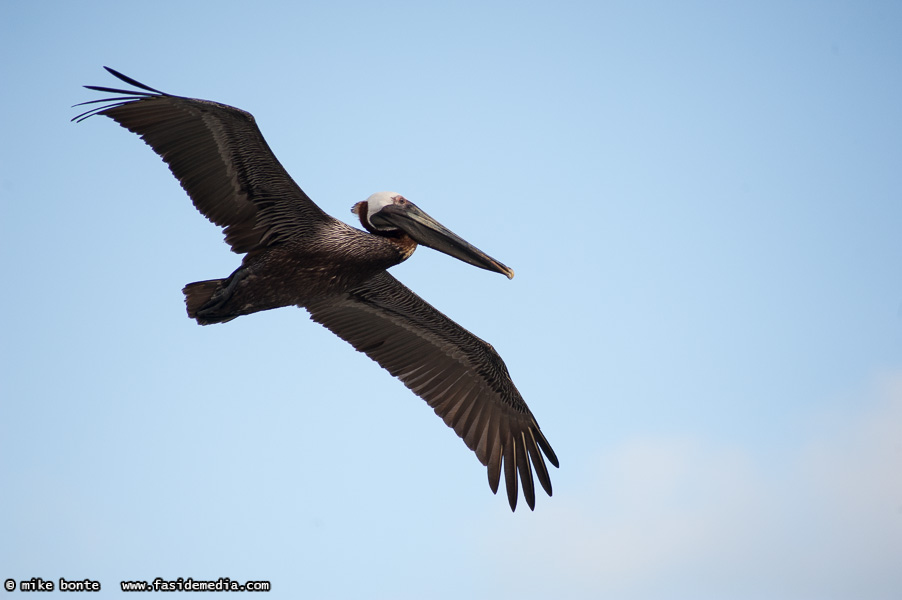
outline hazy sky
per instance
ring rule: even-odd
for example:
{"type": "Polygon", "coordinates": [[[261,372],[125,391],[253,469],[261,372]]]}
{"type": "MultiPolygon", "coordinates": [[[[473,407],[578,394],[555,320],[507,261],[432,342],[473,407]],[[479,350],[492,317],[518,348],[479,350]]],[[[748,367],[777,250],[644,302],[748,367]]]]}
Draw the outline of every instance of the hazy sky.
{"type": "Polygon", "coordinates": [[[36,2],[0,2],[0,238],[3,260],[0,353],[0,579],[92,579],[116,594],[121,580],[188,579],[269,580],[278,597],[336,598],[891,599],[902,591],[902,16],[899,2],[472,2],[438,3],[36,2]],[[239,263],[217,228],[199,215],[160,159],[135,136],[104,117],[73,125],[73,104],[101,97],[80,85],[117,85],[103,64],[171,93],[216,100],[251,111],[280,161],[322,209],[353,224],[350,206],[378,190],[400,191],[458,234],[517,271],[512,281],[424,248],[392,271],[403,283],[498,350],[562,463],[551,473],[555,494],[512,514],[503,495],[491,496],[484,468],[429,407],[367,358],[292,307],[202,328],[185,316],[181,288],[187,282],[228,276],[239,263]]]}

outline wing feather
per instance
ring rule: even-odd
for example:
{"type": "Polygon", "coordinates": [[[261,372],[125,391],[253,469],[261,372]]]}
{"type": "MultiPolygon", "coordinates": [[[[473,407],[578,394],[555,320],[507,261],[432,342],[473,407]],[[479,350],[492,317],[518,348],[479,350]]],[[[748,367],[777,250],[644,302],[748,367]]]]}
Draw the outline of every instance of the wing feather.
{"type": "Polygon", "coordinates": [[[503,437],[502,449],[504,458],[503,464],[506,488],[508,498],[512,511],[515,510],[517,502],[517,461],[516,463],[517,452],[516,448],[517,442],[517,438],[511,435],[510,431],[506,431],[503,437]]]}
{"type": "Polygon", "coordinates": [[[123,81],[144,91],[132,91],[86,85],[89,89],[121,95],[83,104],[106,103],[75,117],[78,122],[97,114],[107,116],[138,135],[160,155],[191,198],[196,208],[210,220],[225,229],[225,237],[234,252],[243,253],[282,243],[308,230],[334,220],[316,206],[288,174],[271,151],[251,114],[233,107],[209,101],[171,95],[151,88],[107,67],[109,72],[123,81]]]}
{"type": "Polygon", "coordinates": [[[322,324],[377,362],[428,403],[442,420],[457,433],[488,469],[489,486],[497,493],[501,471],[504,470],[508,499],[512,509],[516,507],[519,481],[530,509],[535,505],[533,466],[543,488],[550,496],[552,492],[545,457],[557,468],[558,459],[544,437],[535,419],[514,385],[502,360],[491,346],[453,322],[384,271],[348,294],[307,305],[313,320],[322,324]]]}

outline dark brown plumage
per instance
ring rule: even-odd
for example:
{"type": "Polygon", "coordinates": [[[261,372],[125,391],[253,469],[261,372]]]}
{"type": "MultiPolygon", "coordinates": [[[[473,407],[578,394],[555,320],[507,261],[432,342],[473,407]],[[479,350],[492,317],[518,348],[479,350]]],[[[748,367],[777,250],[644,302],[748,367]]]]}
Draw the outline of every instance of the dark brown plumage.
{"type": "Polygon", "coordinates": [[[381,365],[429,404],[488,468],[489,487],[496,493],[503,468],[510,507],[516,508],[519,479],[529,508],[535,508],[533,469],[547,494],[553,494],[544,456],[557,468],[558,460],[508,374],[507,368],[493,347],[455,323],[396,280],[385,270],[409,257],[419,242],[482,268],[513,276],[512,271],[451,233],[402,196],[384,191],[353,207],[366,231],[357,230],[325,214],[296,184],[274,156],[249,113],[215,102],[168,95],[107,68],[110,73],[139,90],[86,86],[86,88],[121,95],[82,104],[102,104],[73,118],[78,122],[96,114],[107,116],[143,138],[166,162],[199,211],[224,230],[226,240],[234,252],[245,254],[241,266],[227,278],[191,283],[184,287],[188,315],[202,325],[225,322],[245,314],[291,305],[305,307],[314,319],[381,365]]]}

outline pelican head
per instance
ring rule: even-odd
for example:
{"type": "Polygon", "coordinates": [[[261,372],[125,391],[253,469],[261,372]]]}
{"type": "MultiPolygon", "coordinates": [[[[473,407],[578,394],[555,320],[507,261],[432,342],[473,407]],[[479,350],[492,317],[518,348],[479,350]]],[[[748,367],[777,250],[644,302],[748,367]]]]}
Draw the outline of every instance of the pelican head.
{"type": "Polygon", "coordinates": [[[443,226],[400,194],[393,192],[379,192],[370,196],[366,201],[355,204],[351,211],[360,217],[361,225],[372,234],[389,236],[401,233],[406,234],[416,242],[444,253],[472,265],[488,270],[503,274],[510,278],[514,276],[513,270],[476,248],[443,226]]]}

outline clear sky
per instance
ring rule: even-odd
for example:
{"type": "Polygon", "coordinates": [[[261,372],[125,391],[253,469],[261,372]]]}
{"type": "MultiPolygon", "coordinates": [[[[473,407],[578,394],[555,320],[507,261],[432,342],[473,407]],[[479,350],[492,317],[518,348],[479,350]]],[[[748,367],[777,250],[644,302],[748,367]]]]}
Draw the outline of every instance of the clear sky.
{"type": "Polygon", "coordinates": [[[902,3],[897,2],[434,2],[5,2],[0,5],[0,247],[3,259],[0,349],[0,578],[94,579],[112,594],[123,579],[269,579],[277,597],[335,598],[890,599],[902,591],[902,3]],[[380,189],[401,192],[451,229],[517,271],[512,282],[422,247],[394,276],[498,350],[562,462],[553,472],[554,496],[511,514],[504,496],[491,496],[483,466],[427,406],[375,364],[292,307],[201,328],[185,316],[181,288],[186,282],[227,276],[239,263],[216,228],[197,213],[161,160],[135,136],[102,117],[73,125],[73,104],[100,97],[80,85],[117,85],[103,64],[171,93],[216,100],[251,111],[281,163],[324,210],[351,223],[350,206],[380,189]]]}

